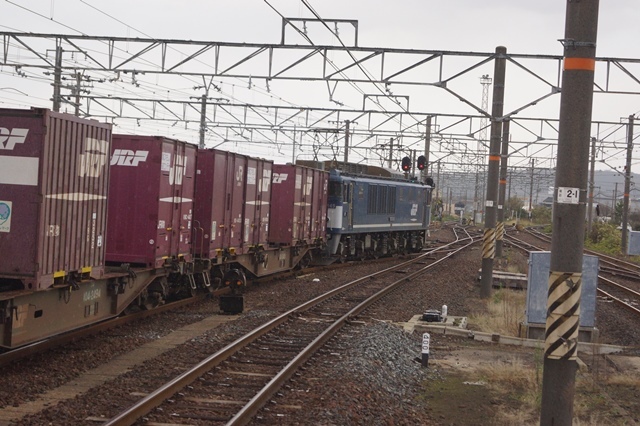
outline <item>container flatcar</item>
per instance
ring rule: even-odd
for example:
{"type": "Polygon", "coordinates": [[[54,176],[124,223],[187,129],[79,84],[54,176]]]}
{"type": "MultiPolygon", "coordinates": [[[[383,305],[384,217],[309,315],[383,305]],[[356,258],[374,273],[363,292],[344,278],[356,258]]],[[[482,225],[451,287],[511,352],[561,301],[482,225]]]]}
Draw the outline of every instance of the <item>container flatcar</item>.
{"type": "Polygon", "coordinates": [[[215,282],[246,281],[246,271],[254,276],[262,276],[291,269],[297,265],[309,249],[297,250],[272,244],[270,230],[274,227],[273,205],[280,202],[272,191],[273,162],[266,160],[213,149],[205,149],[198,152],[196,187],[196,207],[194,217],[193,243],[196,262],[195,272],[210,270],[211,277],[215,282]]]}

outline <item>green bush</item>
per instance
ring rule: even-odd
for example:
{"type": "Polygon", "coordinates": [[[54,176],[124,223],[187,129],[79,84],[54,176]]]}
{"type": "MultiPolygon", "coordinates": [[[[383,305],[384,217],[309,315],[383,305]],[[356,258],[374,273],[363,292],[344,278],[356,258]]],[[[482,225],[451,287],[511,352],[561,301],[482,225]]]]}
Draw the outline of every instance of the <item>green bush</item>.
{"type": "Polygon", "coordinates": [[[594,223],[590,232],[585,241],[585,247],[592,250],[598,251],[605,254],[616,255],[621,254],[621,231],[616,229],[616,226],[608,223],[601,223],[598,222],[594,223]]]}

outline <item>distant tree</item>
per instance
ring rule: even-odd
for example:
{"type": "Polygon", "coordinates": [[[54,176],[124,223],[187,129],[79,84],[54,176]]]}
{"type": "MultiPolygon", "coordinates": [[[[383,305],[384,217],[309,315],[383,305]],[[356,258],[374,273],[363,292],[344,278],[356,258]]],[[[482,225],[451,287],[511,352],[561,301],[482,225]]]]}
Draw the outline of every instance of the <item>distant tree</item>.
{"type": "Polygon", "coordinates": [[[520,199],[517,197],[512,197],[507,200],[506,207],[506,211],[508,216],[511,216],[511,212],[519,212],[520,215],[522,210],[524,206],[524,202],[520,199]]]}
{"type": "Polygon", "coordinates": [[[546,224],[551,223],[552,219],[552,209],[545,206],[536,206],[532,211],[532,221],[537,224],[546,224]]]}
{"type": "Polygon", "coordinates": [[[622,220],[623,214],[624,205],[622,201],[619,201],[615,206],[614,214],[612,219],[613,223],[617,224],[621,224],[622,220]]]}

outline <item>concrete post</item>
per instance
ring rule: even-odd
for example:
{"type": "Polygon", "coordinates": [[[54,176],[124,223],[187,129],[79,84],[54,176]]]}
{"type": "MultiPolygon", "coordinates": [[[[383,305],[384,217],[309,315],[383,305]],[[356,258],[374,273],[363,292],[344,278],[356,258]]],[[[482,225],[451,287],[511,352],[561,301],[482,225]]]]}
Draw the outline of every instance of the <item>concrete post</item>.
{"type": "Polygon", "coordinates": [[[491,297],[491,289],[493,277],[492,271],[495,252],[498,194],[498,189],[500,157],[500,143],[502,131],[502,122],[504,95],[504,89],[506,69],[506,47],[498,46],[496,51],[492,108],[490,150],[489,155],[486,199],[482,256],[482,264],[480,298],[487,298],[491,297]]]}
{"type": "Polygon", "coordinates": [[[579,309],[583,255],[589,145],[585,143],[590,137],[599,0],[572,1],[566,2],[566,16],[564,44],[564,57],[558,143],[557,167],[554,194],[553,227],[547,313],[540,426],[572,426],[579,323],[579,309]]]}

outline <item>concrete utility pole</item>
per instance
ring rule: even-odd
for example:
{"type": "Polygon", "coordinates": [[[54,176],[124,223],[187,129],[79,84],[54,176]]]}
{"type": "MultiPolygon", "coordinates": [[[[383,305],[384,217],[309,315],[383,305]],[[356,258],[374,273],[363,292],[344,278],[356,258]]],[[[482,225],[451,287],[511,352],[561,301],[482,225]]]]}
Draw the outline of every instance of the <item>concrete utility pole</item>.
{"type": "Polygon", "coordinates": [[[532,214],[533,198],[534,175],[535,165],[535,159],[531,157],[531,166],[530,183],[529,204],[529,212],[530,216],[532,214]]]}
{"type": "MultiPolygon", "coordinates": [[[[200,121],[199,144],[199,148],[204,150],[205,146],[206,122],[207,93],[204,93],[201,98],[201,117],[200,121]]],[[[295,144],[294,149],[295,151],[295,144]]],[[[295,135],[294,138],[295,141],[295,135]]]]}
{"type": "Polygon", "coordinates": [[[345,167],[348,163],[349,144],[350,134],[350,121],[346,119],[345,124],[345,136],[344,157],[344,161],[345,167]]]}
{"type": "Polygon", "coordinates": [[[431,120],[433,119],[429,115],[426,120],[425,139],[425,149],[424,154],[426,161],[426,166],[421,172],[421,182],[425,182],[428,175],[429,166],[430,158],[430,153],[431,131],[431,120]]]}
{"type": "Polygon", "coordinates": [[[436,198],[439,193],[440,181],[440,177],[441,165],[440,161],[437,162],[438,166],[437,168],[436,183],[436,198]]]}
{"type": "Polygon", "coordinates": [[[589,191],[587,213],[587,230],[589,234],[592,228],[593,216],[593,209],[595,177],[595,168],[596,146],[596,138],[592,137],[591,140],[592,144],[591,149],[590,168],[589,185],[589,191]]]}
{"type": "Polygon", "coordinates": [[[81,82],[82,76],[80,72],[77,72],[75,76],[76,80],[76,85],[73,91],[73,93],[75,96],[74,115],[79,118],[80,112],[80,96],[82,88],[81,86],[81,82]]]}
{"type": "Polygon", "coordinates": [[[54,81],[53,85],[54,89],[53,94],[53,111],[58,112],[60,111],[61,101],[61,89],[62,67],[62,60],[63,50],[61,46],[57,46],[56,51],[55,65],[54,72],[54,81]]]}
{"type": "Polygon", "coordinates": [[[627,227],[628,225],[628,217],[631,174],[631,168],[633,145],[634,115],[630,115],[629,119],[627,141],[627,153],[625,171],[625,185],[623,201],[622,230],[621,248],[623,253],[627,253],[628,231],[627,227]]]}
{"type": "Polygon", "coordinates": [[[509,137],[509,133],[510,121],[506,119],[503,123],[502,146],[501,154],[499,180],[499,186],[497,220],[496,251],[496,257],[501,258],[502,256],[502,249],[504,234],[505,196],[506,192],[508,161],[509,137]]]}
{"type": "Polygon", "coordinates": [[[493,260],[495,255],[498,191],[500,156],[500,145],[502,130],[502,121],[504,97],[504,89],[506,69],[506,47],[500,46],[496,48],[492,110],[491,133],[488,168],[487,185],[483,242],[480,298],[490,298],[493,276],[493,260]]]}
{"type": "Polygon", "coordinates": [[[584,143],[590,138],[599,0],[568,0],[566,4],[565,36],[563,40],[564,56],[558,142],[557,167],[554,192],[553,223],[546,326],[540,426],[572,426],[574,392],[577,366],[577,355],[585,217],[589,152],[589,145],[584,143]]]}

